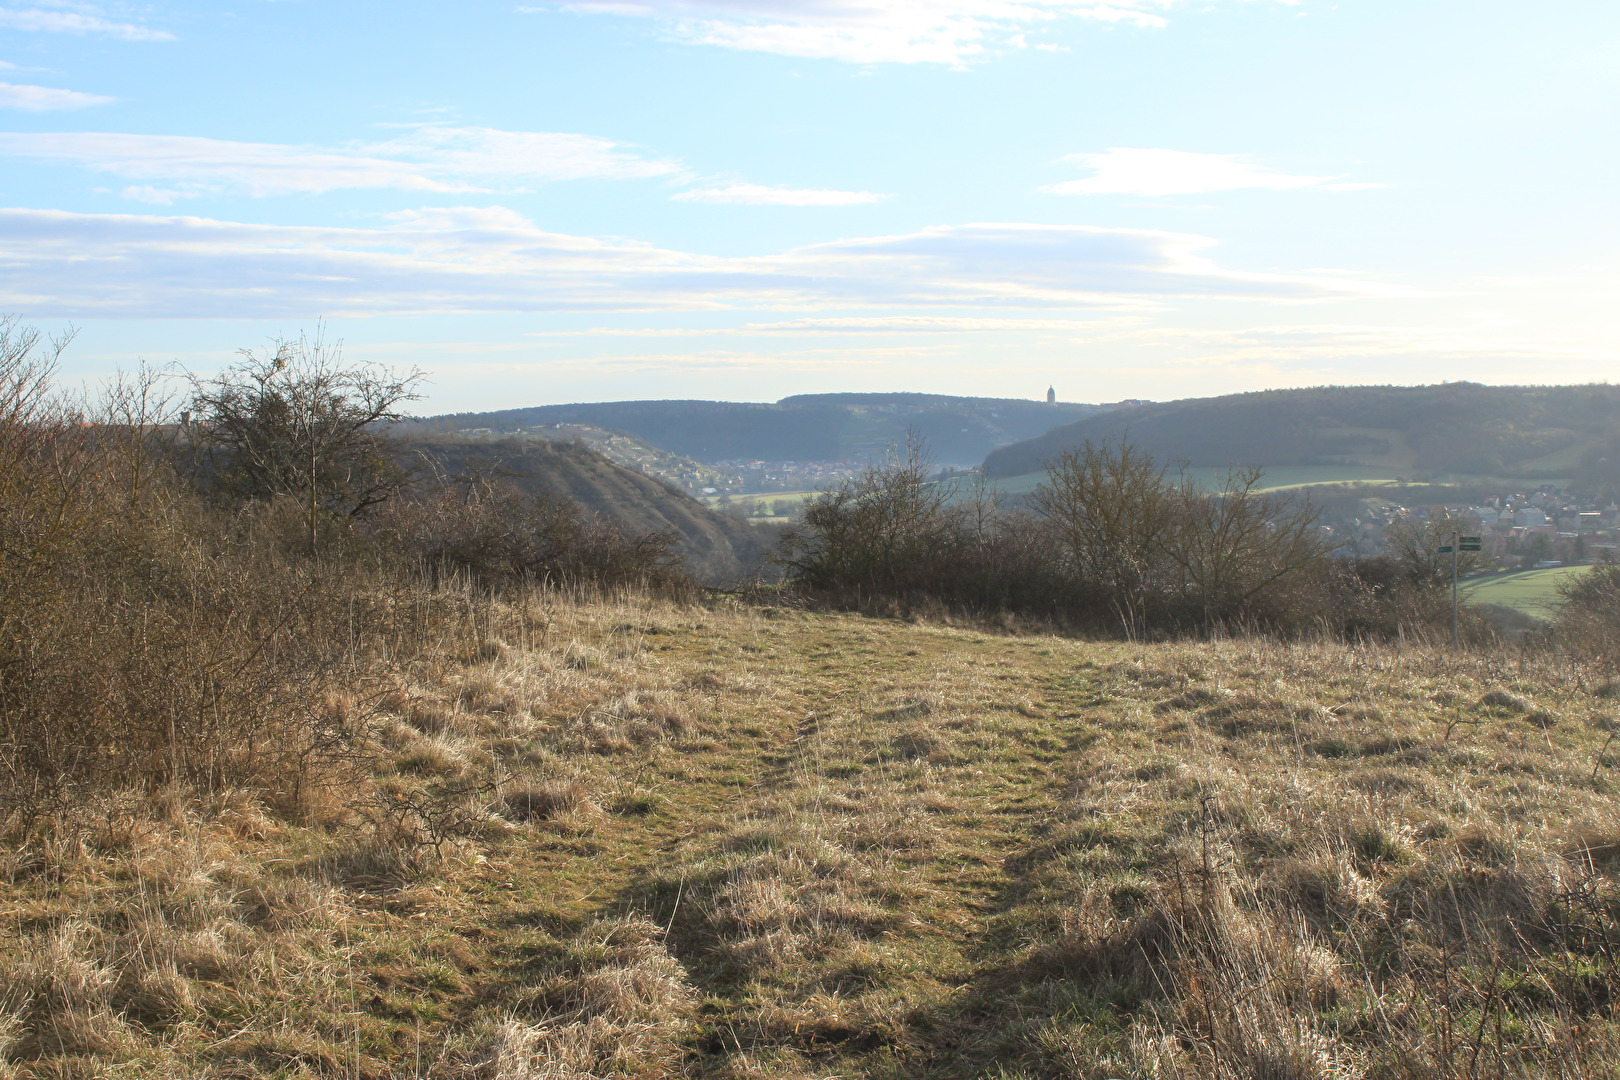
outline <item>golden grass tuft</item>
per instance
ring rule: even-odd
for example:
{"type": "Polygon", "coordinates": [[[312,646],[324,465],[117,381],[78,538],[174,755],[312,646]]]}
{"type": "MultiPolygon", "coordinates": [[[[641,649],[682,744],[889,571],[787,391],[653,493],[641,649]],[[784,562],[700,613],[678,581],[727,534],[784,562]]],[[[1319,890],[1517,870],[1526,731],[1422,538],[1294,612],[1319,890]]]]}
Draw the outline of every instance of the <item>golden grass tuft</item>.
{"type": "Polygon", "coordinates": [[[521,782],[506,788],[500,795],[499,804],[504,815],[515,822],[545,821],[563,817],[599,813],[600,809],[585,786],[575,781],[521,782]]]}
{"type": "Polygon", "coordinates": [[[543,1017],[532,1019],[508,1018],[497,1027],[480,1074],[490,1080],[604,1080],[671,1075],[683,1052],[676,1039],[682,1034],[696,1001],[682,969],[662,945],[662,929],[642,918],[603,921],[587,929],[584,936],[600,944],[600,961],[578,977],[565,1004],[543,1017]]]}

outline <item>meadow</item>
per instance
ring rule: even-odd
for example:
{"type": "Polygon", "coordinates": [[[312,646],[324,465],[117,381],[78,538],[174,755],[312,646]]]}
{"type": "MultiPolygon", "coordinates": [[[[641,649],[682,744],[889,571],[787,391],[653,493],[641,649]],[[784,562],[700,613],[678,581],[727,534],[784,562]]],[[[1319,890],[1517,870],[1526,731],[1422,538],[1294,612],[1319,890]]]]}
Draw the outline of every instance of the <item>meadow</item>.
{"type": "Polygon", "coordinates": [[[795,509],[808,500],[812,500],[820,495],[821,491],[793,491],[771,492],[727,496],[723,503],[720,496],[708,496],[703,500],[710,508],[723,511],[727,508],[740,509],[748,513],[750,521],[757,523],[782,522],[790,520],[792,516],[773,513],[778,503],[791,504],[795,509]],[[769,515],[755,515],[755,511],[762,507],[773,510],[769,515]]]}
{"type": "Polygon", "coordinates": [[[1465,581],[1459,585],[1459,594],[1466,602],[1506,607],[1544,621],[1555,615],[1562,602],[1559,587],[1561,583],[1579,577],[1590,568],[1583,566],[1567,566],[1495,573],[1465,581]]]}
{"type": "Polygon", "coordinates": [[[114,791],[5,851],[0,866],[0,974],[5,1072],[18,1077],[720,1078],[969,1077],[1584,1077],[1617,1075],[1620,1035],[1611,1011],[1620,985],[1620,777],[1613,673],[1556,660],[1337,643],[1088,641],[713,599],[699,604],[534,593],[482,610],[477,629],[394,668],[372,697],[332,704],[365,715],[372,764],[282,813],[249,789],[159,799],[114,791]]]}
{"type": "MultiPolygon", "coordinates": [[[[1400,472],[1394,469],[1357,465],[1286,465],[1266,467],[1259,491],[1278,492],[1321,487],[1363,489],[1366,496],[1376,497],[1380,488],[1444,487],[1462,485],[1492,489],[1516,490],[1527,482],[1523,479],[1446,473],[1438,474],[1400,472]]],[[[988,489],[1007,495],[1027,495],[1049,480],[1046,472],[1032,472],[988,481],[988,489]]],[[[1174,472],[1175,476],[1187,476],[1200,490],[1217,491],[1230,472],[1225,467],[1196,466],[1174,472]]],[[[971,479],[958,479],[941,482],[950,486],[957,497],[971,498],[971,479]]]]}

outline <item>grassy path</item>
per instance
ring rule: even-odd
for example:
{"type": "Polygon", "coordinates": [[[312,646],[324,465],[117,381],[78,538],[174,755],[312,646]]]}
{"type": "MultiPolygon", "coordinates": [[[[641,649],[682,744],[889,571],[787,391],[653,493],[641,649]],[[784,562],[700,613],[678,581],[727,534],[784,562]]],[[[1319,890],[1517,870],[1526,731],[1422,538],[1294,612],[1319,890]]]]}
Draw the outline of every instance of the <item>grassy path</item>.
{"type": "Polygon", "coordinates": [[[229,806],[213,822],[180,822],[135,865],[88,853],[68,887],[13,869],[0,908],[45,967],[13,948],[9,969],[45,987],[157,954],[118,1043],[101,1036],[110,1012],[87,1013],[83,1035],[31,1053],[16,1075],[473,1080],[831,1080],[1090,1080],[1151,1075],[1180,1078],[1457,1076],[1456,1053],[1519,1077],[1620,1075],[1620,972],[1620,785],[1612,697],[1578,670],[1517,668],[1502,658],[1254,641],[1151,645],[994,635],[968,629],[792,611],[628,603],[546,607],[507,635],[422,672],[380,730],[395,762],[380,785],[502,779],[473,836],[414,874],[339,827],[293,829],[229,806]]]}
{"type": "Polygon", "coordinates": [[[1043,645],[942,628],[914,628],[898,650],[889,625],[790,613],[781,618],[753,617],[638,640],[635,661],[644,683],[686,687],[700,699],[687,734],[633,754],[605,755],[590,763],[592,783],[642,812],[568,816],[539,824],[519,842],[504,842],[463,886],[463,936],[480,941],[484,967],[473,1008],[523,1008],[532,988],[568,972],[603,919],[643,916],[667,930],[668,949],[683,965],[702,1002],[687,1067],[711,1076],[859,1067],[869,1075],[972,1075],[984,1063],[950,1049],[957,1039],[928,1032],[971,998],[982,970],[1001,961],[995,930],[1017,900],[1009,866],[1054,812],[1064,771],[1060,763],[1083,742],[1081,704],[1091,692],[1083,679],[1054,691],[1044,670],[1043,645]]]}

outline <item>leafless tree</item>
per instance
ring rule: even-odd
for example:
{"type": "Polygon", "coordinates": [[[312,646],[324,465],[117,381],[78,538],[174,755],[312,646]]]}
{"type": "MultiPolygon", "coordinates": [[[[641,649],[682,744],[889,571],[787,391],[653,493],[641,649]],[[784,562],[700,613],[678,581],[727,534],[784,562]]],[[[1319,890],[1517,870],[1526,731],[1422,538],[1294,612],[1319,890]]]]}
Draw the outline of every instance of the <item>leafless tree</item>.
{"type": "Polygon", "coordinates": [[[1167,553],[1178,570],[1185,597],[1200,606],[1206,622],[1242,611],[1268,590],[1285,589],[1290,579],[1303,576],[1326,554],[1316,509],[1308,500],[1266,493],[1259,488],[1263,473],[1259,466],[1231,469],[1217,491],[1207,492],[1185,477],[1178,487],[1167,553]]]}
{"type": "Polygon", "coordinates": [[[406,479],[385,427],[403,417],[400,405],[415,398],[424,374],[414,369],[402,373],[380,365],[343,362],[340,344],[328,345],[319,332],[313,339],[301,335],[296,341],[278,341],[272,350],[241,350],[238,362],[211,380],[194,377],[188,428],[198,443],[219,457],[217,476],[221,487],[242,499],[297,498],[303,507],[309,552],[315,553],[321,515],[356,516],[396,494],[406,479]]]}
{"type": "Polygon", "coordinates": [[[1030,499],[1037,514],[1056,530],[1072,573],[1117,597],[1139,599],[1163,587],[1164,548],[1173,526],[1175,494],[1162,466],[1129,444],[1099,446],[1088,441],[1064,452],[1048,464],[1048,479],[1030,499]]]}
{"type": "MultiPolygon", "coordinates": [[[[1440,547],[1454,543],[1457,537],[1467,531],[1461,518],[1449,514],[1420,519],[1408,516],[1398,519],[1385,530],[1385,543],[1398,568],[1401,576],[1415,584],[1438,587],[1449,583],[1452,573],[1452,555],[1439,553],[1440,547]]],[[[1464,575],[1488,565],[1486,558],[1479,553],[1458,553],[1457,558],[1457,573],[1464,575]]]]}
{"type": "Polygon", "coordinates": [[[956,541],[956,523],[948,508],[949,496],[937,485],[928,483],[930,469],[920,441],[913,435],[904,448],[892,449],[886,461],[869,465],[862,473],[805,504],[800,519],[783,534],[781,560],[790,577],[812,588],[871,596],[898,589],[943,548],[956,541]]]}

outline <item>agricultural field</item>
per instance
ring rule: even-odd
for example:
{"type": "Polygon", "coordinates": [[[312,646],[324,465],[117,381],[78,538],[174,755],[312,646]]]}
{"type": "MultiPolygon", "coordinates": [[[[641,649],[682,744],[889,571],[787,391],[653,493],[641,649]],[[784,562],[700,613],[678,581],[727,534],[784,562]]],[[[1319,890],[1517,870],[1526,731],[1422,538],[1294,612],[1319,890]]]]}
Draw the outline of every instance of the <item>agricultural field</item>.
{"type": "Polygon", "coordinates": [[[792,519],[793,514],[772,513],[755,516],[758,509],[762,507],[774,511],[779,503],[789,504],[796,508],[807,500],[815,498],[819,493],[815,491],[786,491],[741,495],[731,495],[723,501],[720,496],[707,496],[704,500],[712,509],[739,508],[750,514],[749,520],[758,523],[782,523],[792,519]]]}
{"type": "Polygon", "coordinates": [[[1561,599],[1558,592],[1559,584],[1590,569],[1584,566],[1568,566],[1505,572],[1468,580],[1459,585],[1459,594],[1466,602],[1510,608],[1537,619],[1545,620],[1555,614],[1561,599]]]}
{"type": "MultiPolygon", "coordinates": [[[[1412,501],[1414,489],[1436,488],[1436,492],[1424,498],[1455,499],[1456,494],[1442,489],[1458,487],[1500,491],[1520,490],[1527,481],[1513,478],[1455,474],[1419,475],[1398,474],[1391,470],[1351,465],[1303,465],[1266,467],[1259,491],[1315,491],[1316,495],[1337,497],[1352,494],[1387,503],[1390,495],[1403,502],[1412,501]]],[[[1045,482],[1048,475],[1043,471],[990,480],[985,485],[986,492],[1010,496],[1028,495],[1045,482]]],[[[1182,473],[1206,490],[1216,490],[1230,473],[1227,468],[1193,467],[1182,473]]],[[[959,477],[939,482],[948,485],[954,499],[971,498],[977,489],[972,477],[959,477]]],[[[1568,483],[1558,480],[1541,482],[1568,483]]]]}
{"type": "Polygon", "coordinates": [[[1094,642],[733,603],[577,602],[539,596],[486,617],[480,645],[424,659],[375,701],[376,799],[357,805],[335,789],[288,818],[243,792],[127,818],[63,820],[45,845],[5,851],[0,892],[0,998],[6,1075],[18,1077],[717,1078],[1290,1078],[1615,1076],[1620,1050],[1611,1004],[1620,993],[1620,791],[1615,686],[1588,669],[1426,650],[1233,640],[1210,644],[1094,642]],[[356,829],[367,814],[395,831],[356,829]]]}
{"type": "MultiPolygon", "coordinates": [[[[1363,485],[1374,487],[1397,483],[1398,478],[1393,472],[1374,470],[1356,466],[1282,466],[1266,470],[1262,482],[1263,490],[1282,490],[1321,485],[1363,485]]],[[[1044,471],[987,481],[988,491],[1010,495],[1022,495],[1032,492],[1046,481],[1047,475],[1044,471]]],[[[1210,467],[1187,468],[1184,474],[1200,486],[1209,489],[1217,488],[1228,474],[1228,470],[1210,467]]],[[[957,497],[969,498],[974,490],[972,478],[957,478],[941,482],[950,485],[957,497]]]]}

